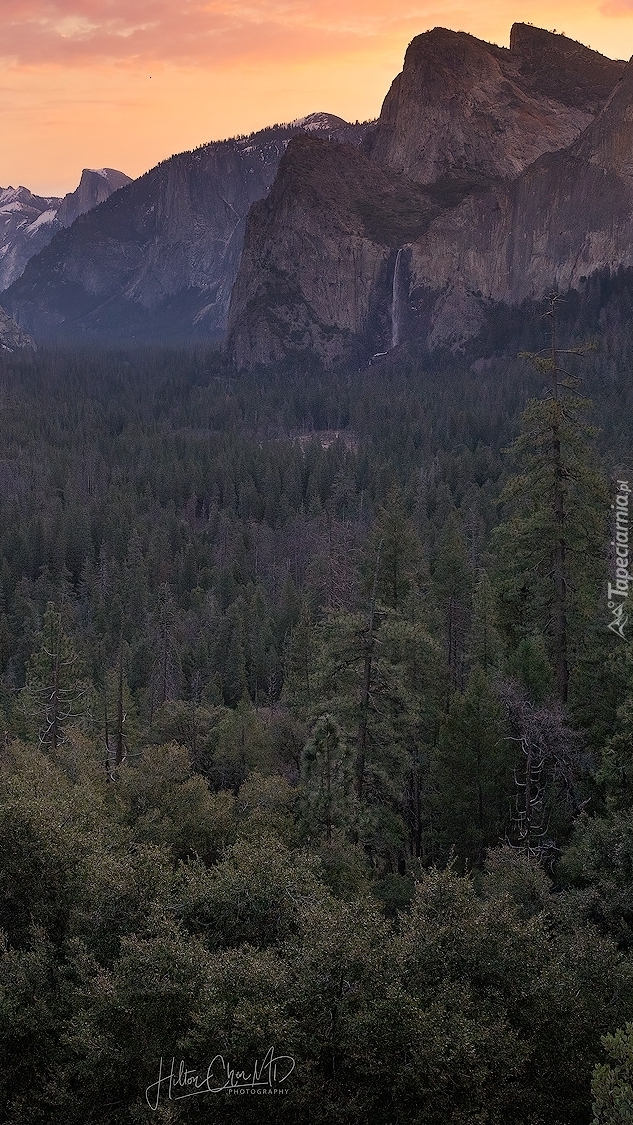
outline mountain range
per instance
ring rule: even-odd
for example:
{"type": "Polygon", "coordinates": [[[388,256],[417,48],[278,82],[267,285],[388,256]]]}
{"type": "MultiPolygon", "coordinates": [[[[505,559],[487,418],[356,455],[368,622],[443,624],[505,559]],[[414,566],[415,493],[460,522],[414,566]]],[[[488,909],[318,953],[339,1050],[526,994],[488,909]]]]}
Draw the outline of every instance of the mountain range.
{"type": "Polygon", "coordinates": [[[97,169],[84,169],[78,187],[63,197],[43,197],[35,195],[24,186],[0,188],[0,292],[21,276],[28,261],[47,245],[59,231],[71,225],[77,217],[93,208],[106,199],[115,191],[132,182],[130,177],[119,171],[109,168],[97,169]]]}
{"type": "Polygon", "coordinates": [[[248,220],[244,252],[230,307],[228,352],[238,368],[274,362],[289,354],[316,352],[326,363],[361,362],[414,336],[432,347],[442,344],[458,346],[480,330],[490,301],[516,302],[574,282],[591,271],[628,259],[630,241],[614,225],[630,214],[629,189],[614,154],[633,147],[633,125],[624,123],[633,73],[626,63],[610,60],[563,36],[522,24],[513,26],[509,50],[485,43],[467,34],[435,29],[412,40],[401,71],[386,97],[378,123],[367,132],[362,151],[346,154],[315,139],[302,138],[290,144],[269,197],[252,208],[248,220]]]}
{"type": "Polygon", "coordinates": [[[20,277],[0,298],[5,309],[37,340],[77,341],[98,339],[103,341],[191,339],[221,340],[225,331],[230,295],[240,262],[246,216],[252,203],[266,194],[273,182],[281,156],[292,137],[301,132],[360,144],[366,127],[350,124],[331,114],[316,113],[287,125],[277,125],[249,136],[207,144],[164,161],[58,234],[43,251],[31,259],[20,277]]]}
{"type": "Polygon", "coordinates": [[[593,273],[633,266],[633,64],[606,58],[568,37],[515,23],[507,49],[438,27],[413,39],[376,122],[354,126],[325,113],[172,157],[60,230],[0,296],[7,313],[37,340],[206,340],[225,344],[229,359],[239,370],[311,353],[328,365],[364,362],[414,339],[426,346],[460,348],[481,329],[491,308],[582,286],[593,273]]]}

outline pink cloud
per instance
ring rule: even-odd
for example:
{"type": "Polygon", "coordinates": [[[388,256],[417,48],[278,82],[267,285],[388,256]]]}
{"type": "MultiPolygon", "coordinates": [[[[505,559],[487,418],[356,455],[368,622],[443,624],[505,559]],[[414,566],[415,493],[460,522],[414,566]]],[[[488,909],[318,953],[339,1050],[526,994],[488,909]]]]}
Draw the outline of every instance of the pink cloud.
{"type": "Polygon", "coordinates": [[[601,14],[608,17],[614,17],[625,16],[633,14],[633,0],[607,0],[607,2],[601,5],[600,10],[601,14]]]}
{"type": "Polygon", "coordinates": [[[386,12],[383,0],[357,0],[358,12],[348,3],[343,13],[337,0],[197,0],[183,0],[177,5],[171,0],[138,0],[131,6],[128,0],[0,0],[2,27],[0,55],[23,65],[48,63],[81,64],[96,60],[197,62],[209,65],[257,56],[290,58],[300,43],[302,57],[340,51],[389,31],[393,26],[419,28],[426,12],[404,5],[400,13],[393,7],[386,12]]]}

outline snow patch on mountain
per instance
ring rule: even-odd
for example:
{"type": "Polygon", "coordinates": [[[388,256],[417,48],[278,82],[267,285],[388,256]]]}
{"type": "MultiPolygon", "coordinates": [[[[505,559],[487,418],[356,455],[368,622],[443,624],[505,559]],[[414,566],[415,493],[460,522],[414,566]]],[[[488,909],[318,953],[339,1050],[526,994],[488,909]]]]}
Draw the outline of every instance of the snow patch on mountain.
{"type": "Polygon", "coordinates": [[[44,212],[38,216],[39,217],[26,228],[30,234],[46,224],[54,222],[57,215],[57,209],[52,209],[44,212]]]}
{"type": "Polygon", "coordinates": [[[304,117],[296,119],[290,123],[291,126],[299,128],[306,132],[317,131],[321,132],[330,129],[339,129],[346,126],[348,123],[338,116],[323,111],[316,112],[304,117]]]}
{"type": "Polygon", "coordinates": [[[114,191],[132,181],[125,174],[112,169],[105,168],[98,170],[84,170],[78,188],[62,198],[37,196],[24,186],[0,188],[0,292],[6,290],[23,272],[29,260],[47,246],[58,231],[70,225],[77,217],[106,199],[114,191]]]}

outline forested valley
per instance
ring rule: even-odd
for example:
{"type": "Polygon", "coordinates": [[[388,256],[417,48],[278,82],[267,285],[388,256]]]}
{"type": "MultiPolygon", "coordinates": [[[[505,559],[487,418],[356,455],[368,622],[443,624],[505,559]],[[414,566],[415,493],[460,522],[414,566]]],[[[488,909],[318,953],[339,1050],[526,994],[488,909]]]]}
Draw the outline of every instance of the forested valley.
{"type": "Polygon", "coordinates": [[[0,357],[0,1116],[7,1125],[104,1125],[151,1121],[574,1125],[633,1121],[633,658],[629,641],[606,628],[614,477],[633,464],[633,338],[630,283],[622,276],[595,280],[592,290],[557,307],[560,366],[552,369],[547,305],[499,313],[469,355],[393,353],[362,371],[327,372],[304,362],[236,377],[218,353],[205,349],[48,350],[0,357]],[[283,1087],[252,1096],[154,1085],[173,1059],[200,1074],[220,1055],[227,1070],[250,1071],[270,1050],[294,1063],[283,1087]],[[557,551],[564,514],[565,553],[557,551]]]}

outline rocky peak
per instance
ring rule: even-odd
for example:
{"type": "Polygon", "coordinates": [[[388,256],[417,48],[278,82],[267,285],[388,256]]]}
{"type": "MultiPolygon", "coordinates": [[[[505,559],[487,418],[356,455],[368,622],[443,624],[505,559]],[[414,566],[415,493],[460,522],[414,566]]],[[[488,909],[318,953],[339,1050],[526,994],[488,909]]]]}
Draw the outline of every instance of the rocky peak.
{"type": "Polygon", "coordinates": [[[323,111],[319,111],[293,121],[291,125],[306,132],[317,131],[321,133],[333,132],[347,129],[349,125],[345,120],[335,115],[323,111]]]}
{"type": "Polygon", "coordinates": [[[565,105],[594,114],[602,108],[626,66],[626,62],[612,60],[568,37],[523,23],[514,23],[510,36],[510,55],[519,63],[519,73],[524,84],[565,105]]]}
{"type": "Polygon", "coordinates": [[[609,100],[600,114],[593,122],[574,146],[572,151],[575,156],[592,164],[601,166],[610,172],[628,178],[633,177],[633,59],[626,67],[609,100]]]}
{"type": "Polygon", "coordinates": [[[63,227],[70,226],[76,218],[90,210],[105,200],[116,190],[132,182],[131,178],[125,174],[117,170],[109,168],[101,169],[83,169],[79,185],[75,191],[66,195],[60,205],[57,215],[58,223],[63,227]]]}
{"type": "Polygon", "coordinates": [[[469,34],[436,28],[415,38],[407,50],[402,71],[394,81],[384,102],[378,124],[367,134],[366,149],[371,158],[424,184],[463,179],[464,192],[498,179],[513,179],[543,153],[570,145],[601,108],[621,74],[624,65],[605,58],[562,36],[523,25],[514,25],[510,50],[480,41],[469,34]]]}
{"type": "Polygon", "coordinates": [[[0,189],[0,291],[6,290],[23,272],[28,262],[50,243],[53,238],[62,228],[70,226],[77,218],[108,198],[111,193],[132,180],[124,174],[113,169],[105,168],[100,170],[84,169],[77,189],[62,198],[36,196],[25,187],[0,189]]]}

